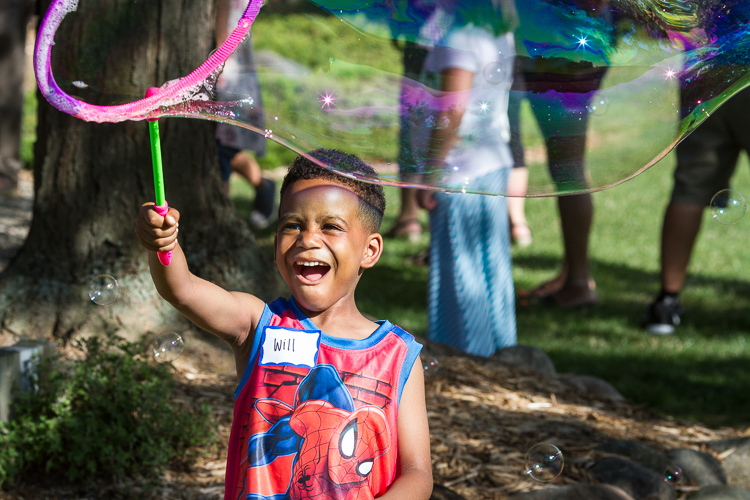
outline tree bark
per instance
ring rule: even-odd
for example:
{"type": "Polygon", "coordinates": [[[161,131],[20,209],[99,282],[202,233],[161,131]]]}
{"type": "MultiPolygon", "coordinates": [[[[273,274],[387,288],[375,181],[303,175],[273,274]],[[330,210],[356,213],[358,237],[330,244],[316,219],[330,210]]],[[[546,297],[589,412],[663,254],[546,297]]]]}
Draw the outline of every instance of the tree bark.
{"type": "MultiPolygon", "coordinates": [[[[148,272],[146,256],[133,233],[134,218],[142,202],[155,199],[147,122],[128,122],[113,124],[88,123],[59,112],[39,97],[39,115],[34,165],[35,200],[32,225],[24,246],[0,278],[0,331],[14,336],[67,338],[76,333],[119,333],[133,339],[179,321],[171,307],[157,296],[148,272]],[[110,274],[119,280],[120,298],[110,306],[97,306],[88,299],[89,281],[100,274],[110,274]]],[[[268,300],[280,291],[273,264],[261,255],[246,224],[237,218],[230,201],[223,194],[219,176],[213,123],[201,120],[161,119],[160,123],[167,201],[181,212],[180,240],[194,273],[228,288],[245,290],[268,300]]],[[[102,64],[105,81],[88,82],[106,94],[144,95],[146,89],[186,74],[203,62],[213,47],[213,0],[150,0],[144,3],[148,13],[135,13],[132,0],[108,0],[101,4],[124,13],[113,26],[129,37],[118,59],[97,53],[96,38],[116,29],[99,22],[78,23],[65,40],[54,41],[64,57],[55,63],[80,72],[82,64],[102,64]]],[[[40,5],[42,15],[50,3],[40,5]]]]}

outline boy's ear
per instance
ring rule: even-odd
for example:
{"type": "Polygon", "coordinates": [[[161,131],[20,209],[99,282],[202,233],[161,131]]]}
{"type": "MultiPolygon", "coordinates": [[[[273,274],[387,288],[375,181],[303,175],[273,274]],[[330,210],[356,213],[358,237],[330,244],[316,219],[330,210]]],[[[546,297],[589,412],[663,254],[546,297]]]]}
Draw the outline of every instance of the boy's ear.
{"type": "Polygon", "coordinates": [[[378,262],[383,250],[383,237],[378,233],[373,233],[369,235],[368,241],[360,266],[362,268],[371,268],[378,262]]]}

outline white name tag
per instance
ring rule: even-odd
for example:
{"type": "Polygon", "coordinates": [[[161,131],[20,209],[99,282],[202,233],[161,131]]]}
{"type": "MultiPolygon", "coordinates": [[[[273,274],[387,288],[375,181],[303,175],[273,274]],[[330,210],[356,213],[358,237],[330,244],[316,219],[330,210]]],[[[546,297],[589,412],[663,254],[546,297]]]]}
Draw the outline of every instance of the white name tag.
{"type": "Polygon", "coordinates": [[[259,364],[264,366],[271,365],[281,365],[314,368],[316,364],[321,335],[320,331],[297,330],[280,327],[269,327],[265,328],[259,364]]]}

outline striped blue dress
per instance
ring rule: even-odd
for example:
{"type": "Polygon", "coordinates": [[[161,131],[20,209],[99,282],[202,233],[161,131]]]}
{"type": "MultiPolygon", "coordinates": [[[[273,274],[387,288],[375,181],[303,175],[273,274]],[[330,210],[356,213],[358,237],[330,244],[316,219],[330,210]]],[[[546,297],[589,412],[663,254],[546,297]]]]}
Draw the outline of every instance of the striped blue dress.
{"type": "MultiPolygon", "coordinates": [[[[430,214],[431,245],[428,302],[428,337],[474,355],[491,356],[496,350],[516,343],[515,301],[511,262],[509,222],[506,197],[445,192],[434,195],[438,206],[430,214]]],[[[449,31],[444,44],[433,48],[425,63],[426,70],[437,76],[446,68],[459,68],[473,73],[472,87],[457,132],[459,139],[445,158],[444,187],[478,192],[505,193],[509,173],[513,163],[509,145],[510,129],[507,114],[514,51],[512,34],[495,35],[479,27],[467,25],[449,31]],[[488,79],[487,68],[493,69],[488,79]]]]}
{"type": "MultiPolygon", "coordinates": [[[[506,197],[455,193],[436,193],[437,207],[430,213],[430,266],[428,300],[428,338],[476,355],[491,356],[498,348],[516,345],[516,326],[514,292],[510,248],[510,235],[506,197]]],[[[510,169],[504,168],[484,176],[480,181],[489,191],[504,192],[510,169]]]]}

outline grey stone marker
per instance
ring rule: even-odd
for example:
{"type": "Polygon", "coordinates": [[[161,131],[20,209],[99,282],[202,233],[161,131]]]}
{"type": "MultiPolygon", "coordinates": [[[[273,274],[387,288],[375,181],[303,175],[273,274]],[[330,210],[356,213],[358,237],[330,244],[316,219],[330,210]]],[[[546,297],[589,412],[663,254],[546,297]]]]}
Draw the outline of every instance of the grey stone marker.
{"type": "Polygon", "coordinates": [[[10,402],[17,389],[24,393],[34,389],[32,385],[32,377],[38,368],[38,358],[50,354],[54,348],[54,344],[50,342],[29,340],[20,342],[12,346],[0,348],[0,421],[8,423],[10,416],[10,402]]]}

